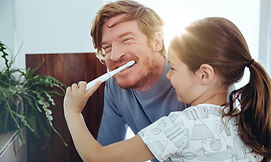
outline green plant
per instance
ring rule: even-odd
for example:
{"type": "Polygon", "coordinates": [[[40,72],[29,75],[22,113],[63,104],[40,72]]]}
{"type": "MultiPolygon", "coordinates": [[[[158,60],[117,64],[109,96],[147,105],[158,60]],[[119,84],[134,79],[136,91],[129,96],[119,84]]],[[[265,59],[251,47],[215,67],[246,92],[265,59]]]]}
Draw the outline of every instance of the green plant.
{"type": "Polygon", "coordinates": [[[16,68],[12,68],[12,65],[16,56],[12,57],[8,60],[8,54],[7,54],[5,45],[0,41],[0,53],[2,53],[1,57],[4,59],[5,67],[0,72],[0,132],[4,132],[13,129],[18,129],[19,135],[22,142],[25,142],[22,133],[22,128],[25,127],[37,137],[44,136],[49,137],[52,131],[56,133],[60,138],[65,145],[67,145],[66,143],[60,134],[55,128],[52,122],[53,120],[52,111],[48,108],[55,105],[53,97],[58,96],[63,96],[65,85],[56,79],[50,76],[46,76],[34,75],[37,68],[32,70],[31,69],[23,70],[16,68]]]}

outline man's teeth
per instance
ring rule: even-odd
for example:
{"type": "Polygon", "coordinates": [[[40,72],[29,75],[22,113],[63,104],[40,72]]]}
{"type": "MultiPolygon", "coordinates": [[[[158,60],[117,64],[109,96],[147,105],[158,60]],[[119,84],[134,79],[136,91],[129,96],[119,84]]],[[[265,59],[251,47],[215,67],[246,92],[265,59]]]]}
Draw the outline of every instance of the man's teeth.
{"type": "MultiPolygon", "coordinates": [[[[130,66],[125,68],[126,69],[133,67],[135,64],[134,64],[130,66]]],[[[115,67],[115,69],[114,70],[119,68],[120,67],[124,65],[122,65],[120,66],[115,67]]]]}

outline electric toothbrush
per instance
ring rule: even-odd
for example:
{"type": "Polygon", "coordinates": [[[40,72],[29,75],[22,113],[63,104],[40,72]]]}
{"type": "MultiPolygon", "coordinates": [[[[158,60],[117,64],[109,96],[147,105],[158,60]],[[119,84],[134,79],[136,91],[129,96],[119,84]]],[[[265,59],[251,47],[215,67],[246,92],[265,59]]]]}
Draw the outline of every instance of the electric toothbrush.
{"type": "Polygon", "coordinates": [[[130,61],[124,65],[110,72],[108,72],[97,78],[91,81],[87,84],[86,89],[87,90],[91,88],[93,86],[99,81],[103,82],[110,78],[119,72],[133,65],[135,62],[136,61],[132,60],[130,61]]]}

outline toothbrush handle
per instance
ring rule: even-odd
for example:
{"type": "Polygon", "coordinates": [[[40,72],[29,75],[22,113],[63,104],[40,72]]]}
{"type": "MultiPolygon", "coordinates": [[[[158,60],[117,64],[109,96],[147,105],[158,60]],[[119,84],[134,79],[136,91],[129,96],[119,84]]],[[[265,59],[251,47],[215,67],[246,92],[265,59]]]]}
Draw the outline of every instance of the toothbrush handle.
{"type": "Polygon", "coordinates": [[[106,73],[101,76],[95,79],[88,83],[87,82],[86,90],[90,89],[92,87],[99,81],[103,82],[110,78],[112,76],[108,73],[106,73]]]}

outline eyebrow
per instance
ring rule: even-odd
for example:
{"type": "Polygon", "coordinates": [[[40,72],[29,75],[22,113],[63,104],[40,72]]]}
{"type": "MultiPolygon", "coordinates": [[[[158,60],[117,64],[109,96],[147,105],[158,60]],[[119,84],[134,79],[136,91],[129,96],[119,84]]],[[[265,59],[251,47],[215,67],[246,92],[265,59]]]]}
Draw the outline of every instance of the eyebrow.
{"type": "MultiPolygon", "coordinates": [[[[121,34],[117,37],[119,38],[126,37],[124,36],[130,35],[134,36],[133,32],[125,32],[121,34]]],[[[109,44],[106,42],[101,42],[101,46],[105,44],[109,44]]]]}
{"type": "MultiPolygon", "coordinates": [[[[101,46],[108,44],[107,42],[101,42],[101,46]]],[[[103,47],[102,46],[102,48],[103,48],[103,47]]]]}
{"type": "Polygon", "coordinates": [[[125,32],[121,34],[117,37],[120,38],[121,38],[127,35],[135,35],[131,32],[125,32]]]}

